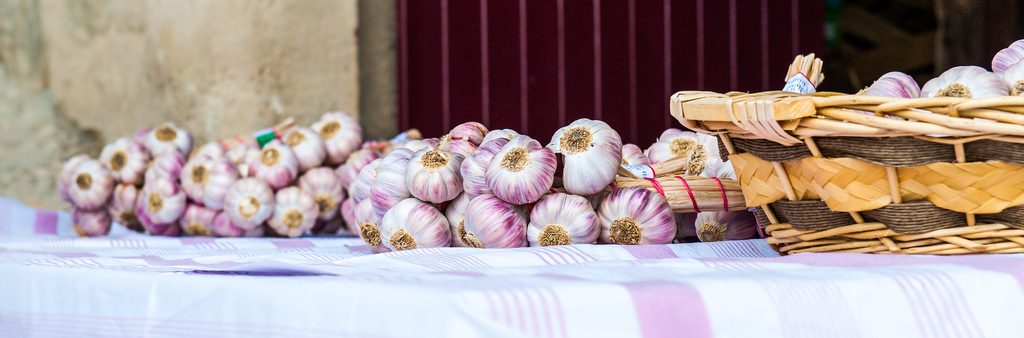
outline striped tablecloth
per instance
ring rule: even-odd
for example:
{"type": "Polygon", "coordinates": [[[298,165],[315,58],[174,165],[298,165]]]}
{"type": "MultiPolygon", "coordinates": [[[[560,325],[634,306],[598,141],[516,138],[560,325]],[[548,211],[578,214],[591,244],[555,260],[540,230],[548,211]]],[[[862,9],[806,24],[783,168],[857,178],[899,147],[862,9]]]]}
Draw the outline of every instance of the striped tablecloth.
{"type": "Polygon", "coordinates": [[[9,199],[0,198],[0,337],[101,336],[186,336],[190,337],[255,336],[308,337],[668,337],[672,336],[813,337],[1024,337],[1024,255],[1004,255],[945,257],[923,256],[875,256],[856,254],[804,254],[779,258],[762,240],[656,246],[591,245],[493,250],[462,248],[425,249],[375,255],[357,238],[169,238],[135,235],[117,227],[109,238],[74,239],[68,214],[31,209],[9,199]]]}

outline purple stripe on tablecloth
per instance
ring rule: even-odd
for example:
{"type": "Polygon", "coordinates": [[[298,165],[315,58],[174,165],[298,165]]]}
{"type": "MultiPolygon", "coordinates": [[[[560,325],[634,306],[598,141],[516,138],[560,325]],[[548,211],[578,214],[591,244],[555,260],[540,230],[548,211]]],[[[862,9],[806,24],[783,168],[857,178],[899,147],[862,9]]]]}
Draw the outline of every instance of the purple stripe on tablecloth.
{"type": "Polygon", "coordinates": [[[51,211],[37,210],[34,226],[34,234],[48,234],[57,235],[58,213],[51,211]]]}
{"type": "Polygon", "coordinates": [[[184,237],[180,239],[182,245],[207,244],[215,242],[215,238],[211,237],[184,237]]]}
{"type": "Polygon", "coordinates": [[[59,252],[57,253],[53,253],[51,254],[58,257],[67,258],[91,257],[99,257],[93,253],[87,252],[59,252]]]}
{"type": "Polygon", "coordinates": [[[632,296],[642,334],[645,337],[711,337],[712,333],[706,307],[700,294],[692,285],[663,281],[644,281],[623,284],[632,296]]]}
{"type": "Polygon", "coordinates": [[[311,248],[317,246],[313,242],[306,240],[279,240],[270,242],[280,249],[289,248],[311,248]]]}
{"type": "Polygon", "coordinates": [[[623,248],[637,259],[654,259],[673,258],[677,258],[677,256],[668,246],[662,245],[623,245],[622,248],[623,248]]]}

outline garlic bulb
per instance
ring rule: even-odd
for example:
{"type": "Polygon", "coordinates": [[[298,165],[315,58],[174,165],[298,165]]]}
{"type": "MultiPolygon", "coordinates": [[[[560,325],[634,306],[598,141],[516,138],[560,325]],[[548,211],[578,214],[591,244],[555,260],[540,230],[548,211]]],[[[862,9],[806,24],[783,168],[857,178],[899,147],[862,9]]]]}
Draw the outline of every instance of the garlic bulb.
{"type": "Polygon", "coordinates": [[[109,232],[111,224],[111,217],[105,210],[89,211],[81,210],[73,208],[72,213],[73,230],[81,237],[97,237],[106,235],[109,232]]]}
{"type": "Polygon", "coordinates": [[[277,190],[289,185],[297,176],[298,172],[298,162],[294,152],[286,145],[279,140],[272,140],[263,147],[258,161],[254,161],[250,169],[254,176],[266,182],[272,189],[277,190]]]}
{"type": "Polygon", "coordinates": [[[487,194],[493,194],[492,190],[488,187],[486,179],[486,172],[494,155],[500,151],[504,145],[509,142],[510,138],[498,138],[487,142],[482,145],[469,157],[464,160],[460,169],[463,179],[464,190],[470,199],[487,194]]]}
{"type": "MultiPolygon", "coordinates": [[[[222,211],[217,214],[214,220],[212,230],[215,235],[225,237],[241,237],[246,236],[246,229],[236,225],[232,222],[227,212],[222,211]]],[[[262,227],[258,227],[258,229],[262,229],[262,227]]]]}
{"type": "Polygon", "coordinates": [[[340,211],[341,217],[345,224],[346,229],[352,233],[358,233],[359,229],[356,223],[355,218],[355,209],[357,205],[351,197],[343,201],[340,207],[340,211]]]}
{"type": "Polygon", "coordinates": [[[374,160],[382,157],[381,152],[375,149],[369,148],[363,148],[351,154],[347,159],[344,164],[336,169],[336,173],[339,178],[342,185],[343,189],[347,189],[356,179],[361,169],[374,160]]]}
{"type": "Polygon", "coordinates": [[[263,237],[265,234],[267,227],[265,224],[261,224],[253,228],[245,231],[244,235],[242,236],[247,237],[263,237]]]}
{"type": "Polygon", "coordinates": [[[353,199],[353,204],[357,204],[363,200],[369,198],[371,193],[371,188],[375,179],[378,169],[382,159],[377,159],[372,161],[361,169],[356,181],[349,187],[348,195],[353,199]]]}
{"type": "Polygon", "coordinates": [[[443,247],[449,246],[451,239],[447,220],[437,208],[418,200],[410,198],[400,202],[390,209],[383,217],[380,224],[380,235],[381,243],[386,247],[396,251],[420,248],[443,247]]]}
{"type": "Polygon", "coordinates": [[[601,231],[597,215],[588,200],[580,196],[561,193],[555,193],[546,196],[536,204],[530,214],[530,221],[526,233],[530,246],[542,246],[580,244],[595,244],[601,231]]]}
{"type": "Polygon", "coordinates": [[[552,187],[557,163],[553,150],[543,147],[538,141],[523,135],[515,137],[503,146],[492,158],[486,171],[486,180],[488,186],[498,198],[513,204],[521,205],[535,202],[552,187]]]}
{"type": "Polygon", "coordinates": [[[57,181],[58,191],[62,200],[68,203],[72,203],[69,193],[70,186],[74,184],[75,174],[75,170],[80,163],[91,159],[86,155],[77,155],[66,161],[58,175],[57,181]]]}
{"type": "Polygon", "coordinates": [[[189,203],[184,213],[179,221],[179,225],[184,233],[190,236],[210,236],[214,235],[213,229],[215,224],[215,219],[218,214],[216,211],[208,209],[200,205],[189,203]]]}
{"type": "Polygon", "coordinates": [[[205,186],[210,177],[211,169],[213,162],[205,157],[198,157],[187,161],[180,174],[181,187],[191,201],[201,203],[205,200],[203,198],[205,186]]]}
{"type": "Polygon", "coordinates": [[[1010,46],[997,52],[992,61],[992,71],[996,73],[1002,73],[1021,60],[1024,59],[1024,39],[1013,42],[1010,46]]]}
{"type": "Polygon", "coordinates": [[[494,195],[485,195],[474,198],[470,201],[467,207],[464,225],[460,230],[461,238],[466,246],[481,248],[511,248],[527,246],[526,231],[528,220],[525,210],[521,207],[503,201],[494,195]]]}
{"type": "Polygon", "coordinates": [[[471,198],[464,192],[457,197],[449,204],[444,212],[446,218],[449,224],[449,231],[452,239],[450,245],[453,247],[466,247],[467,245],[461,240],[465,233],[464,221],[466,216],[466,212],[471,198]]]}
{"type": "Polygon", "coordinates": [[[927,82],[921,89],[921,97],[946,97],[981,98],[1004,96],[1008,94],[1009,88],[1000,77],[980,67],[974,66],[958,66],[947,70],[938,77],[927,82]]]}
{"type": "Polygon", "coordinates": [[[621,164],[626,165],[648,165],[652,164],[650,159],[645,155],[639,147],[634,144],[624,144],[622,148],[622,157],[621,164]]]}
{"type": "Polygon", "coordinates": [[[474,144],[467,140],[452,139],[450,135],[445,135],[439,143],[438,147],[441,151],[459,154],[466,158],[473,153],[477,148],[474,144]]]}
{"type": "MultiPolygon", "coordinates": [[[[180,227],[176,219],[170,222],[159,223],[152,220],[147,213],[147,205],[140,199],[139,203],[137,203],[135,210],[140,222],[148,234],[160,236],[178,236],[180,233],[180,227]]],[[[182,198],[184,201],[184,196],[182,193],[182,198]]],[[[183,206],[182,211],[185,210],[183,206]]]]}
{"type": "Polygon", "coordinates": [[[217,211],[222,210],[224,205],[224,201],[228,190],[239,178],[239,174],[234,164],[228,158],[222,157],[208,162],[209,167],[208,175],[203,190],[202,201],[206,208],[217,211]]]}
{"type": "Polygon", "coordinates": [[[1024,62],[1019,62],[1012,65],[1003,72],[1000,75],[1006,85],[1010,88],[1009,95],[1012,96],[1019,96],[1024,95],[1024,62]]]}
{"type": "Polygon", "coordinates": [[[246,144],[238,144],[226,152],[225,156],[229,158],[236,166],[241,164],[246,154],[252,147],[246,144]]]}
{"type": "Polygon", "coordinates": [[[270,187],[264,181],[254,178],[244,178],[235,182],[229,189],[225,198],[224,209],[229,215],[233,223],[246,229],[249,230],[259,226],[270,217],[274,209],[274,194],[270,187]]]}
{"type": "Polygon", "coordinates": [[[648,150],[647,154],[652,164],[666,161],[675,158],[688,158],[687,169],[684,175],[695,176],[703,174],[709,161],[721,158],[716,137],[671,128],[664,131],[659,138],[648,150]]]}
{"type": "Polygon", "coordinates": [[[471,121],[460,124],[453,128],[448,134],[451,140],[462,140],[470,142],[472,145],[477,146],[481,145],[486,134],[488,134],[488,129],[481,123],[471,121]]]}
{"type": "Polygon", "coordinates": [[[377,216],[369,200],[364,200],[357,205],[354,211],[354,232],[370,246],[372,251],[377,252],[384,252],[388,251],[381,241],[380,226],[382,218],[377,216]]]}
{"type": "Polygon", "coordinates": [[[612,243],[625,245],[646,244],[666,244],[671,243],[676,234],[676,226],[671,209],[666,199],[657,193],[653,192],[641,187],[628,187],[618,189],[608,195],[601,205],[598,212],[602,228],[600,237],[601,243],[612,243]]]}
{"type": "Polygon", "coordinates": [[[435,147],[428,147],[415,152],[409,162],[405,176],[406,182],[412,195],[420,200],[433,203],[440,203],[454,199],[463,191],[463,181],[460,170],[464,158],[461,154],[445,152],[435,147]]]}
{"type": "Polygon", "coordinates": [[[150,156],[143,145],[134,142],[127,138],[121,138],[105,146],[102,151],[99,159],[111,172],[117,182],[132,184],[141,184],[143,181],[143,177],[150,156]]]}
{"type": "Polygon", "coordinates": [[[135,208],[138,200],[139,192],[135,185],[128,184],[118,184],[115,188],[109,204],[107,210],[113,219],[133,231],[140,232],[144,231],[138,217],[135,212],[135,208]]]}
{"type": "Polygon", "coordinates": [[[90,211],[98,209],[104,206],[111,195],[115,181],[109,170],[106,169],[103,164],[95,160],[88,159],[82,161],[75,167],[70,176],[70,181],[62,184],[68,186],[68,196],[73,206],[78,209],[90,211]]]}
{"type": "Polygon", "coordinates": [[[304,172],[312,168],[320,166],[326,158],[326,154],[325,143],[319,134],[305,127],[297,127],[292,129],[284,135],[284,143],[288,145],[293,151],[298,161],[298,167],[300,172],[304,172]]]}
{"type": "Polygon", "coordinates": [[[393,151],[381,159],[374,181],[370,189],[370,197],[366,199],[370,201],[377,218],[382,218],[387,211],[396,204],[407,198],[412,197],[405,179],[406,171],[413,152],[404,148],[400,148],[393,151]]]}
{"type": "Polygon", "coordinates": [[[146,135],[144,145],[154,157],[170,152],[176,152],[183,156],[189,154],[192,149],[192,137],[188,132],[171,122],[167,122],[155,128],[146,135]]]}
{"type": "Polygon", "coordinates": [[[753,239],[758,238],[758,225],[753,213],[743,210],[742,211],[722,212],[703,212],[697,213],[694,223],[697,237],[703,242],[710,242],[728,240],[736,240],[753,239]]]}
{"type": "MultiPolygon", "coordinates": [[[[146,139],[149,134],[152,130],[152,128],[140,128],[133,134],[132,139],[134,142],[145,145],[146,139]]],[[[148,153],[148,149],[147,147],[147,151],[148,153]]]]}
{"type": "Polygon", "coordinates": [[[615,178],[617,170],[621,163],[621,154],[622,143],[619,134],[604,122],[582,118],[573,122],[568,126],[558,129],[547,147],[564,156],[564,165],[562,179],[567,192],[579,195],[589,195],[601,190],[613,182],[615,178]]]}
{"type": "Polygon", "coordinates": [[[259,149],[255,148],[249,148],[242,156],[242,158],[237,167],[240,177],[255,177],[255,173],[254,169],[257,162],[259,162],[262,153],[259,149]]]}
{"type": "Polygon", "coordinates": [[[341,182],[333,170],[325,167],[318,167],[307,171],[299,180],[299,187],[305,192],[313,197],[318,206],[318,218],[322,220],[328,220],[335,219],[338,214],[340,204],[345,197],[341,182]]]}
{"type": "Polygon", "coordinates": [[[177,221],[183,213],[186,206],[186,195],[174,181],[164,178],[160,178],[155,180],[146,182],[140,194],[139,204],[144,207],[145,214],[149,220],[156,224],[164,224],[173,223],[177,221]]]}
{"type": "Polygon", "coordinates": [[[149,164],[149,168],[146,170],[144,179],[146,182],[160,178],[165,178],[174,180],[178,180],[182,170],[186,162],[184,156],[175,152],[169,152],[155,157],[149,164]]]}
{"type": "Polygon", "coordinates": [[[735,180],[736,177],[734,169],[729,161],[724,162],[719,159],[711,159],[708,163],[705,172],[704,177],[709,177],[726,178],[735,180]]]}
{"type": "MultiPolygon", "coordinates": [[[[199,148],[191,153],[188,158],[190,160],[197,158],[215,159],[225,157],[226,153],[224,147],[219,143],[215,142],[211,142],[204,145],[199,148]]],[[[238,146],[242,146],[241,144],[238,146]]]]}
{"type": "Polygon", "coordinates": [[[319,133],[325,145],[327,164],[336,165],[343,163],[351,152],[359,148],[362,141],[362,129],[355,119],[343,112],[329,112],[324,114],[318,122],[312,124],[311,129],[319,133]]]}
{"type": "Polygon", "coordinates": [[[414,153],[420,150],[425,149],[429,147],[437,147],[439,144],[439,139],[431,139],[415,140],[411,140],[403,144],[401,148],[405,148],[410,150],[414,152],[414,153]]]}
{"type": "Polygon", "coordinates": [[[312,228],[319,214],[319,208],[314,198],[310,195],[299,188],[294,186],[279,190],[275,197],[274,212],[272,216],[267,222],[270,227],[280,235],[293,238],[298,237],[312,228]]]}
{"type": "Polygon", "coordinates": [[[520,134],[511,129],[498,129],[496,130],[492,130],[486,134],[479,144],[482,145],[487,143],[492,140],[499,139],[504,139],[509,140],[514,137],[520,134]]]}
{"type": "Polygon", "coordinates": [[[912,77],[902,72],[895,71],[884,74],[869,87],[865,90],[864,95],[905,98],[915,98],[920,97],[921,88],[912,77]]]}

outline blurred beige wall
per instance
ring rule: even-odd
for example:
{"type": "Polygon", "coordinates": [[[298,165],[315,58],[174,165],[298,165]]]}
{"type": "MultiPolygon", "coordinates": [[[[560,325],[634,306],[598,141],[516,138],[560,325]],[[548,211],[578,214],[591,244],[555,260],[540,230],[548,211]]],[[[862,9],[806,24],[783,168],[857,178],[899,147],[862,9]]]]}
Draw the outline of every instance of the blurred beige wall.
{"type": "Polygon", "coordinates": [[[103,144],[164,121],[173,121],[193,132],[198,144],[267,127],[291,115],[302,125],[308,125],[326,111],[342,110],[362,119],[368,138],[385,138],[395,133],[394,46],[394,3],[386,0],[216,0],[0,0],[0,157],[0,194],[43,207],[63,207],[56,196],[53,179],[62,161],[81,151],[96,156],[103,144]]]}

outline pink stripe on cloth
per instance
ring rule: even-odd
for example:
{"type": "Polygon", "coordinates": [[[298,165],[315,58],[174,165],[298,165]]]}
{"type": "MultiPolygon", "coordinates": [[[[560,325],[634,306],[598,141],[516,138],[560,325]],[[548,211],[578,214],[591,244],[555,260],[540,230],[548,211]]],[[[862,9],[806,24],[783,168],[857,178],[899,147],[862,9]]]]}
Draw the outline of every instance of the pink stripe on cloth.
{"type": "Polygon", "coordinates": [[[182,245],[188,245],[215,243],[215,238],[211,237],[184,237],[180,239],[182,245]]]}
{"type": "Polygon", "coordinates": [[[58,216],[57,212],[42,210],[37,210],[34,225],[34,234],[45,234],[56,235],[57,233],[58,216]]]}
{"type": "Polygon", "coordinates": [[[306,240],[279,240],[270,242],[280,249],[289,248],[311,248],[317,246],[313,242],[306,240]]]}
{"type": "Polygon", "coordinates": [[[623,248],[637,259],[653,259],[674,258],[678,257],[668,246],[664,245],[623,245],[622,248],[623,248]]]}
{"type": "Polygon", "coordinates": [[[632,296],[640,327],[643,337],[713,337],[708,315],[702,298],[698,291],[691,285],[664,281],[640,281],[623,284],[632,296]]]}

